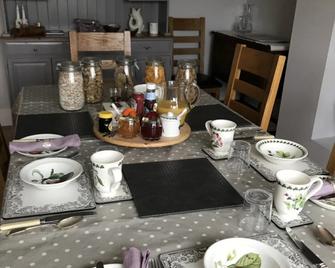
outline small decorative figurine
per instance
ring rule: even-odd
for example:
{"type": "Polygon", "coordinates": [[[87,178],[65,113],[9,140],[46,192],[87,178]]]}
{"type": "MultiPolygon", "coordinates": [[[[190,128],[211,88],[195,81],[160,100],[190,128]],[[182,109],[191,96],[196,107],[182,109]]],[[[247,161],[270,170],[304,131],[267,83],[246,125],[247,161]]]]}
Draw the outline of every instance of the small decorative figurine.
{"type": "Polygon", "coordinates": [[[28,25],[28,21],[25,14],[25,9],[23,4],[22,7],[22,23],[21,21],[22,25],[27,26],[28,25]]]}
{"type": "Polygon", "coordinates": [[[20,14],[19,7],[20,6],[16,5],[16,17],[15,24],[15,28],[20,29],[21,27],[22,21],[20,17],[20,14]]]}
{"type": "Polygon", "coordinates": [[[132,8],[131,11],[129,22],[129,27],[131,31],[137,31],[136,35],[141,35],[142,32],[144,28],[143,19],[140,12],[141,12],[141,8],[135,9],[137,8],[132,8]]]}

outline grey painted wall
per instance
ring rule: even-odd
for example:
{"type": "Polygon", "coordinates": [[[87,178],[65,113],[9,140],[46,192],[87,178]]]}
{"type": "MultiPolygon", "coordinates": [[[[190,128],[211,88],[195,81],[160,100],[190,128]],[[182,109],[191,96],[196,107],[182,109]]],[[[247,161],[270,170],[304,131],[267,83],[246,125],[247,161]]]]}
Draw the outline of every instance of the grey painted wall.
{"type": "Polygon", "coordinates": [[[335,81],[334,70],[335,58],[334,54],[335,47],[334,34],[335,12],[335,0],[329,0],[318,1],[310,0],[298,0],[296,9],[286,73],[286,77],[284,87],[277,131],[278,136],[296,141],[302,144],[308,148],[311,158],[315,161],[325,166],[330,152],[330,144],[334,143],[334,137],[330,139],[331,143],[320,142],[318,139],[324,135],[329,136],[335,128],[334,111],[335,102],[334,87],[335,81]]]}
{"type": "MultiPolygon", "coordinates": [[[[175,17],[206,17],[206,35],[205,62],[206,70],[208,70],[208,66],[210,51],[210,42],[211,38],[210,33],[211,31],[232,30],[237,17],[243,14],[243,4],[247,0],[169,0],[169,15],[175,17]]],[[[253,14],[253,25],[254,31],[273,35],[289,39],[290,38],[296,1],[297,0],[248,0],[252,4],[253,14]]]]}

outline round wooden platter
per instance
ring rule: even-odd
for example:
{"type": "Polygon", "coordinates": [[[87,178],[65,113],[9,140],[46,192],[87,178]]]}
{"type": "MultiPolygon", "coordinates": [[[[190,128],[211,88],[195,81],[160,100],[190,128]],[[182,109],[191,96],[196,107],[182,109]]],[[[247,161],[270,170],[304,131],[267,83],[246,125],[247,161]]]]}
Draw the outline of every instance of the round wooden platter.
{"type": "Polygon", "coordinates": [[[169,146],[181,143],[187,139],[191,135],[191,130],[190,126],[186,123],[180,128],[180,136],[171,138],[163,137],[156,141],[152,141],[144,140],[139,133],[136,137],[130,139],[124,138],[117,134],[114,137],[106,136],[98,131],[98,126],[94,124],[94,133],[97,138],[108,143],[112,144],[126,147],[141,148],[153,148],[169,146]]]}

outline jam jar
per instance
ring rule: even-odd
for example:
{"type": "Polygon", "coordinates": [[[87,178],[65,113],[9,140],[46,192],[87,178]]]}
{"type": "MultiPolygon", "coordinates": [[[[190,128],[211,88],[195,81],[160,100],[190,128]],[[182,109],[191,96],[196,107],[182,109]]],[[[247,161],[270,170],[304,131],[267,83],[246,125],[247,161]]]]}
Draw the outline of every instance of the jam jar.
{"type": "Polygon", "coordinates": [[[154,112],[148,112],[142,119],[141,130],[141,134],[144,140],[159,140],[162,134],[162,125],[158,113],[154,112]]]}
{"type": "Polygon", "coordinates": [[[134,117],[120,117],[119,120],[119,127],[117,133],[121,136],[125,138],[133,138],[139,133],[140,129],[140,122],[138,117],[132,118],[134,117]]]}
{"type": "Polygon", "coordinates": [[[113,116],[112,112],[106,111],[102,111],[98,113],[99,121],[99,132],[104,133],[108,133],[109,131],[109,126],[112,121],[113,117],[113,116]]]}

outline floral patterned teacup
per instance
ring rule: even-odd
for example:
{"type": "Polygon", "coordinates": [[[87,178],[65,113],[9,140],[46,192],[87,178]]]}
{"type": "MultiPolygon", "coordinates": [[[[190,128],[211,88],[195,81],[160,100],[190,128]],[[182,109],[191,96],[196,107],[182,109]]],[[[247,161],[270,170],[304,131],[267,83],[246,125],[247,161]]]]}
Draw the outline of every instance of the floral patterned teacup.
{"type": "Polygon", "coordinates": [[[122,177],[122,163],[124,158],[123,154],[117,151],[109,150],[103,150],[94,153],[91,157],[92,166],[93,170],[93,176],[94,184],[95,188],[99,191],[101,195],[106,196],[113,196],[119,187],[121,183],[122,177]]]}
{"type": "Polygon", "coordinates": [[[274,204],[278,213],[278,215],[283,221],[287,222],[296,219],[303,208],[305,204],[305,202],[321,189],[323,182],[318,176],[311,177],[304,173],[299,171],[293,170],[281,170],[276,173],[277,180],[277,184],[274,195],[274,204]]]}
{"type": "Polygon", "coordinates": [[[213,150],[215,154],[224,155],[229,153],[230,149],[233,139],[236,126],[237,126],[235,122],[227,120],[222,119],[219,119],[215,120],[210,120],[205,123],[206,128],[208,132],[211,137],[211,145],[213,150]]]}

